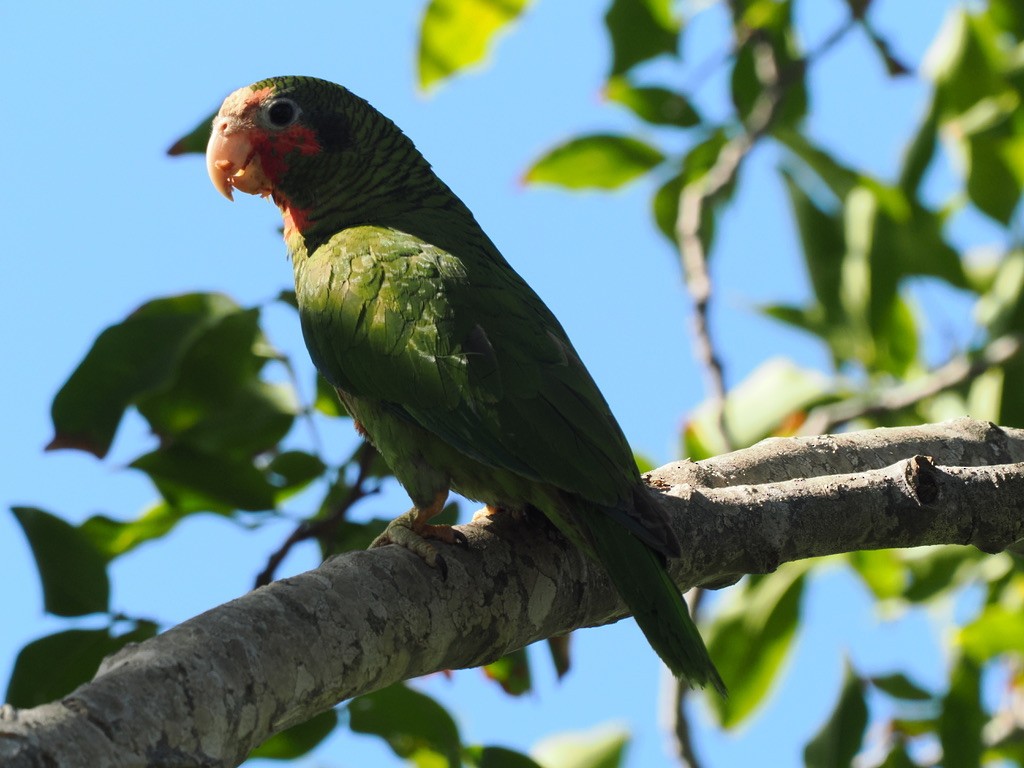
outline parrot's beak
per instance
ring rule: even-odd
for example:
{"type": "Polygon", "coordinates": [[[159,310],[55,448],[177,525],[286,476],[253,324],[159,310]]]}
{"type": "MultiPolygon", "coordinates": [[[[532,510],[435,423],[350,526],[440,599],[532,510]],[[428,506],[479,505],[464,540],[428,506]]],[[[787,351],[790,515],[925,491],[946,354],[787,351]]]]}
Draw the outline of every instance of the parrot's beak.
{"type": "Polygon", "coordinates": [[[265,196],[272,194],[273,188],[263,171],[251,139],[250,131],[243,129],[237,129],[233,119],[219,114],[214,120],[210,140],[207,147],[206,156],[208,174],[216,189],[229,200],[233,200],[233,190],[237,189],[243,192],[265,196]]]}

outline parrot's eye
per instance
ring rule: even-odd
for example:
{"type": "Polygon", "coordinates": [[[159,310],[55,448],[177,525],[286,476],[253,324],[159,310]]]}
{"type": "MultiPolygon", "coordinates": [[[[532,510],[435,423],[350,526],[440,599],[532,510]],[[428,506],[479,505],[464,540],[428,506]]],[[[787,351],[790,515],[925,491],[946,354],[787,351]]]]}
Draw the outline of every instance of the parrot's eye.
{"type": "Polygon", "coordinates": [[[297,104],[289,99],[281,98],[272,102],[267,106],[266,111],[267,119],[272,126],[279,128],[285,128],[295,122],[299,115],[299,108],[297,104]]]}

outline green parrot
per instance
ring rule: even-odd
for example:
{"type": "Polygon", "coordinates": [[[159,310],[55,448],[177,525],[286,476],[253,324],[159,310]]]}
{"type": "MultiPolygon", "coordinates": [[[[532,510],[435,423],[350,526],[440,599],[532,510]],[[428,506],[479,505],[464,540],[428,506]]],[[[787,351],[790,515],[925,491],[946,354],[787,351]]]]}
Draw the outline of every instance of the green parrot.
{"type": "Polygon", "coordinates": [[[360,432],[374,444],[411,497],[414,508],[391,523],[374,545],[396,543],[417,552],[430,566],[439,564],[435,541],[465,544],[465,536],[451,528],[427,523],[444,506],[450,489],[487,505],[488,512],[541,510],[567,538],[601,563],[649,641],[674,674],[693,684],[726,691],[678,590],[667,573],[665,559],[681,553],[666,514],[642,481],[625,437],[558,320],[504,258],[468,210],[394,123],[341,85],[308,77],[280,77],[263,80],[230,94],[214,119],[206,164],[215,187],[231,200],[233,189],[272,198],[282,212],[305,342],[318,371],[334,386],[360,432]]]}

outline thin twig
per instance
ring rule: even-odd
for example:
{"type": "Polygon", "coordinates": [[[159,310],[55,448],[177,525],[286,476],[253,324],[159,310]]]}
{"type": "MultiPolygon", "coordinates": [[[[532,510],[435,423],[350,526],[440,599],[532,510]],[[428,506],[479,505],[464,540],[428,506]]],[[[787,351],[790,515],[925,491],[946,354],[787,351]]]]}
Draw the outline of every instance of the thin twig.
{"type": "Polygon", "coordinates": [[[358,471],[355,481],[350,485],[346,494],[326,516],[320,519],[302,521],[280,547],[268,559],[267,566],[256,576],[255,587],[263,586],[273,581],[276,569],[295,545],[310,538],[327,539],[340,522],[345,519],[350,508],[361,499],[377,493],[377,488],[366,489],[365,485],[370,476],[372,466],[377,457],[376,449],[369,442],[364,442],[357,450],[358,457],[357,461],[358,471]]]}
{"type": "MultiPolygon", "coordinates": [[[[692,737],[692,731],[685,702],[693,691],[685,682],[673,676],[669,676],[669,708],[668,717],[675,742],[677,757],[682,768],[701,768],[701,762],[697,756],[692,737]]],[[[697,620],[700,605],[707,591],[702,588],[697,587],[690,590],[686,595],[687,602],[694,620],[697,620]]]]}
{"type": "Polygon", "coordinates": [[[851,399],[813,409],[798,432],[805,435],[830,433],[856,419],[889,415],[912,407],[929,398],[972,381],[993,367],[1004,364],[1019,354],[1024,340],[1020,334],[1008,334],[995,339],[976,354],[958,356],[932,372],[928,376],[905,383],[870,397],[851,399]]]}

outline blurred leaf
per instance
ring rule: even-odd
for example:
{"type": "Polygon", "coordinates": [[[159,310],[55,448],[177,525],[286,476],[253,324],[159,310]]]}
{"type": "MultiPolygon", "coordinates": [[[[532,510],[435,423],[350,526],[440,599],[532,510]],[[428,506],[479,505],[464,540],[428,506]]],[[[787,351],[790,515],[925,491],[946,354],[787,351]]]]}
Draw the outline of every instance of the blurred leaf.
{"type": "Polygon", "coordinates": [[[773,126],[792,126],[805,115],[807,107],[807,94],[804,79],[805,62],[800,52],[792,22],[792,2],[788,0],[754,0],[745,4],[744,12],[737,20],[736,37],[744,42],[734,54],[730,81],[732,101],[737,113],[744,122],[749,119],[762,94],[770,93],[770,99],[780,99],[773,126]],[[772,65],[766,68],[762,61],[770,56],[772,65]]]}
{"type": "Polygon", "coordinates": [[[104,330],[53,401],[52,414],[56,434],[47,449],[74,448],[91,452],[100,457],[106,455],[125,409],[142,395],[162,388],[172,381],[179,363],[193,341],[208,327],[239,308],[224,295],[198,293],[154,300],[145,304],[123,321],[104,330]]]}
{"type": "Polygon", "coordinates": [[[282,490],[278,494],[278,501],[300,491],[306,487],[314,480],[323,475],[327,468],[319,457],[302,451],[287,451],[277,455],[271,460],[266,469],[272,484],[282,490]]]}
{"type": "Polygon", "coordinates": [[[62,616],[75,616],[108,611],[109,585],[105,559],[97,550],[89,538],[78,529],[57,517],[39,509],[27,507],[15,507],[11,510],[22,528],[31,547],[42,584],[45,608],[48,612],[62,616]]]}
{"type": "Polygon", "coordinates": [[[898,185],[908,197],[915,198],[925,174],[933,159],[938,142],[938,103],[934,99],[929,105],[920,125],[906,149],[899,177],[898,185]]]}
{"type": "Polygon", "coordinates": [[[87,537],[107,561],[111,560],[133,549],[140,544],[162,536],[171,530],[182,517],[181,512],[164,502],[160,501],[150,506],[137,520],[121,522],[102,515],[95,515],[89,518],[79,526],[80,531],[87,537]]]}
{"type": "Polygon", "coordinates": [[[459,767],[460,739],[456,725],[447,711],[433,699],[398,683],[373,693],[358,697],[349,703],[350,727],[354,732],[377,735],[386,740],[398,757],[407,758],[421,750],[428,750],[444,757],[452,768],[459,767]]]}
{"type": "Polygon", "coordinates": [[[618,76],[610,78],[606,86],[605,93],[610,100],[626,107],[643,120],[652,124],[690,127],[699,124],[702,119],[687,99],[680,93],[659,87],[640,87],[632,85],[625,77],[618,76]]]}
{"type": "Polygon", "coordinates": [[[630,739],[629,732],[617,726],[604,725],[587,731],[564,733],[549,737],[536,744],[532,751],[533,758],[544,768],[618,768],[623,765],[625,751],[630,739]]]}
{"type": "Polygon", "coordinates": [[[32,641],[20,651],[15,661],[5,700],[15,707],[29,708],[60,699],[82,684],[92,679],[103,659],[129,643],[143,641],[156,635],[156,625],[149,622],[139,622],[132,631],[113,637],[108,629],[86,630],[76,629],[64,631],[32,641]]]}
{"type": "Polygon", "coordinates": [[[571,660],[570,649],[572,633],[553,637],[546,640],[555,669],[557,678],[561,679],[567,674],[571,666],[571,660]]]}
{"type": "Polygon", "coordinates": [[[974,662],[980,665],[1000,654],[1011,652],[1019,654],[1024,652],[1024,617],[1018,609],[1010,609],[998,604],[985,605],[981,613],[972,621],[959,631],[959,640],[964,652],[974,662]]]}
{"type": "Polygon", "coordinates": [[[1024,40],[1024,8],[1018,0],[989,0],[987,10],[989,16],[997,26],[1009,32],[1018,40],[1024,40]]]}
{"type": "Polygon", "coordinates": [[[472,746],[464,748],[463,755],[467,763],[475,768],[542,768],[539,764],[526,755],[503,747],[487,746],[472,746]]]}
{"type": "Polygon", "coordinates": [[[847,555],[848,560],[876,598],[882,600],[900,597],[906,588],[909,578],[908,569],[897,551],[890,549],[882,550],[865,550],[852,552],[847,555]]]}
{"type": "MultiPolygon", "coordinates": [[[[653,210],[655,221],[660,231],[675,245],[678,214],[681,194],[684,187],[703,178],[715,164],[723,147],[728,143],[724,130],[716,129],[713,133],[690,148],[682,160],[680,173],[666,182],[657,190],[653,202],[653,210]]],[[[708,200],[701,211],[700,236],[705,252],[710,255],[715,232],[715,212],[731,198],[735,185],[735,178],[714,199],[708,200]]]]}
{"type": "Polygon", "coordinates": [[[890,77],[897,77],[910,74],[913,70],[899,58],[893,51],[887,39],[879,34],[871,24],[865,22],[861,26],[866,33],[875,50],[882,60],[887,72],[890,77]]]}
{"type": "Polygon", "coordinates": [[[915,549],[914,555],[903,555],[911,576],[911,582],[904,593],[904,598],[911,602],[924,602],[957,589],[972,571],[972,565],[984,556],[978,550],[968,546],[947,545],[915,549]]]}
{"type": "MultiPolygon", "coordinates": [[[[823,375],[796,367],[790,360],[775,357],[765,362],[727,394],[726,414],[732,440],[735,447],[749,446],[776,433],[794,412],[805,410],[830,398],[830,383],[823,375]]],[[[701,404],[694,412],[684,434],[683,454],[695,461],[724,452],[729,448],[722,441],[715,409],[707,402],[701,404]]]]}
{"type": "Polygon", "coordinates": [[[774,573],[763,576],[749,577],[739,586],[732,589],[723,608],[716,614],[704,633],[709,652],[723,678],[729,681],[729,698],[709,697],[707,701],[723,728],[733,728],[748,717],[764,700],[778,677],[785,659],[793,646],[800,617],[800,603],[808,564],[804,561],[785,564],[774,573]]]}
{"type": "Polygon", "coordinates": [[[250,753],[249,758],[256,758],[290,760],[308,753],[325,739],[337,725],[338,719],[337,713],[333,708],[317,715],[306,721],[276,734],[271,737],[250,753]]]}
{"type": "Polygon", "coordinates": [[[872,677],[870,681],[873,685],[893,698],[908,701],[927,701],[933,699],[932,694],[909,679],[903,672],[888,675],[872,677]]]}
{"type": "Polygon", "coordinates": [[[498,33],[519,17],[529,4],[529,0],[431,0],[425,10],[419,32],[418,56],[419,82],[421,88],[428,89],[466,68],[483,60],[498,33]]]}
{"type": "Polygon", "coordinates": [[[664,54],[676,55],[680,40],[681,22],[674,16],[672,0],[613,0],[605,16],[605,23],[611,40],[612,60],[610,75],[621,75],[635,65],[664,54]]]}
{"type": "Polygon", "coordinates": [[[852,190],[861,183],[862,175],[840,163],[829,153],[812,144],[804,134],[781,126],[772,133],[782,143],[811,170],[812,170],[835,196],[838,201],[843,201],[852,190]]]}
{"type": "Polygon", "coordinates": [[[811,196],[798,184],[790,173],[784,170],[783,175],[800,236],[804,258],[816,301],[810,310],[808,319],[829,344],[836,359],[849,359],[851,352],[849,341],[850,330],[840,299],[840,293],[845,247],[842,217],[834,212],[827,212],[812,200],[811,196]]]}
{"type": "Polygon", "coordinates": [[[168,503],[183,512],[206,511],[228,513],[236,509],[254,511],[273,509],[275,502],[275,491],[263,474],[248,461],[222,455],[206,453],[185,445],[171,445],[141,456],[129,465],[147,473],[168,503]]]}
{"type": "Polygon", "coordinates": [[[314,408],[318,411],[330,417],[343,417],[348,415],[347,412],[336,391],[319,372],[316,375],[316,394],[314,404],[314,408]]]}
{"type": "Polygon", "coordinates": [[[571,189],[615,189],[635,179],[663,161],[665,157],[657,149],[635,138],[620,135],[594,134],[575,138],[554,148],[535,162],[525,175],[524,180],[529,183],[546,183],[559,185],[571,189]]]}
{"type": "Polygon", "coordinates": [[[942,762],[943,768],[975,768],[981,764],[982,746],[982,731],[987,718],[982,708],[980,688],[980,669],[969,659],[963,656],[953,669],[948,692],[942,703],[942,710],[939,720],[939,736],[943,749],[942,762]]]}
{"type": "Polygon", "coordinates": [[[515,696],[519,696],[531,690],[531,671],[526,648],[520,648],[483,667],[484,672],[489,678],[498,682],[506,693],[515,696]]]}
{"type": "Polygon", "coordinates": [[[837,703],[828,720],[806,747],[804,753],[805,764],[810,768],[847,768],[852,764],[863,740],[868,718],[868,711],[861,682],[847,661],[842,689],[837,703]]]}
{"type": "Polygon", "coordinates": [[[919,768],[917,763],[912,760],[907,751],[905,743],[899,739],[893,746],[883,762],[877,768],[919,768]]]}
{"type": "Polygon", "coordinates": [[[212,123],[218,112],[215,111],[198,123],[194,129],[174,142],[167,151],[167,155],[174,156],[190,153],[196,153],[205,154],[211,131],[212,123]]]}

